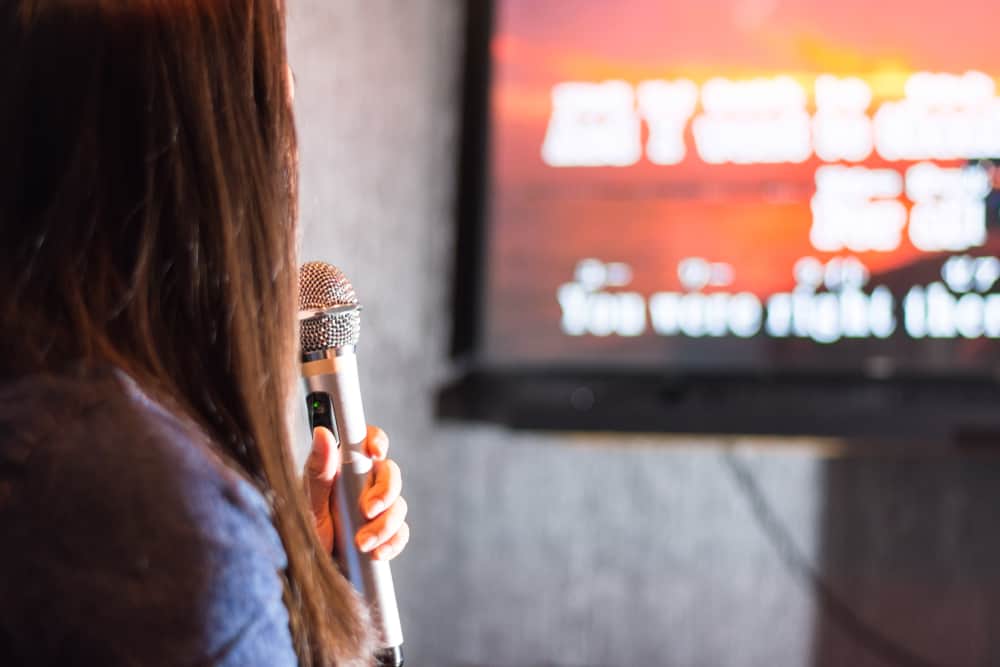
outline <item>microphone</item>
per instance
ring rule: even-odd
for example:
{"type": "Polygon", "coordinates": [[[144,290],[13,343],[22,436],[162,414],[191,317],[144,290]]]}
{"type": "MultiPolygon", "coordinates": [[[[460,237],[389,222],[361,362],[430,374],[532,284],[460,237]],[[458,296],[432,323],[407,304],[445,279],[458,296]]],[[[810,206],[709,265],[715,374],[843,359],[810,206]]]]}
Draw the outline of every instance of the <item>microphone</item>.
{"type": "Polygon", "coordinates": [[[341,271],[332,265],[320,262],[308,262],[300,268],[299,311],[302,373],[307,395],[307,407],[311,427],[326,426],[336,435],[341,458],[341,470],[335,483],[338,516],[334,522],[336,551],[339,567],[371,609],[381,643],[376,655],[379,667],[401,667],[403,663],[402,646],[403,638],[389,562],[376,560],[369,554],[359,552],[355,545],[354,535],[365,520],[360,511],[359,500],[372,464],[361,448],[367,434],[367,423],[364,415],[355,353],[360,333],[360,307],[353,287],[341,271]]]}

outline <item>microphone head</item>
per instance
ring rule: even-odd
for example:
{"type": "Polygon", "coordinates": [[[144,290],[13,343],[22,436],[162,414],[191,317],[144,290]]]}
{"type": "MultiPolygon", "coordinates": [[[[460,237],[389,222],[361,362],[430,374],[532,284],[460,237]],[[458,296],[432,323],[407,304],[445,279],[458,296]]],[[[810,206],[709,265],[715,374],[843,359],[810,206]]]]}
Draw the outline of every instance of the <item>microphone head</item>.
{"type": "Polygon", "coordinates": [[[360,307],[353,287],[344,274],[335,266],[321,262],[307,262],[300,269],[299,280],[300,336],[301,354],[356,345],[360,335],[360,307]]]}

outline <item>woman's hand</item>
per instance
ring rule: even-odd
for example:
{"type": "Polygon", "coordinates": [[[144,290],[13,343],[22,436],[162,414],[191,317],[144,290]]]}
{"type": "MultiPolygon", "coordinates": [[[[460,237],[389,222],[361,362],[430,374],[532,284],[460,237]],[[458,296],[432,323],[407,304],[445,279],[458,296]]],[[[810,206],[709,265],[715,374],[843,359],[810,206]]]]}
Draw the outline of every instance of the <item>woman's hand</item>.
{"type": "MultiPolygon", "coordinates": [[[[355,534],[355,544],[360,551],[373,554],[374,559],[390,560],[402,551],[409,538],[409,528],[406,522],[407,504],[400,494],[402,483],[400,470],[395,462],[386,458],[389,444],[388,436],[380,428],[369,425],[363,451],[374,462],[359,501],[361,513],[368,521],[355,534]]],[[[305,465],[305,488],[320,541],[328,553],[332,552],[334,543],[334,524],[337,514],[335,486],[340,467],[340,455],[334,435],[324,427],[317,427],[314,431],[313,447],[305,465]]]]}

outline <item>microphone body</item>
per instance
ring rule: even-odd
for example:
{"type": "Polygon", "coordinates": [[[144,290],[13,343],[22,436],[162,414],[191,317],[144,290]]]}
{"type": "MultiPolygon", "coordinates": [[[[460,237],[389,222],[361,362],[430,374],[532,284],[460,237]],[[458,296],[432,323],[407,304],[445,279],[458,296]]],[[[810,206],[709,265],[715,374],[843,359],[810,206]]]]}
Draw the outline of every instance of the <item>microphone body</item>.
{"type": "MultiPolygon", "coordinates": [[[[362,402],[356,354],[357,330],[349,331],[350,335],[342,336],[346,315],[351,316],[346,325],[359,326],[358,307],[355,299],[353,304],[324,304],[325,311],[317,315],[315,303],[307,322],[314,335],[317,326],[329,328],[333,335],[317,339],[303,324],[302,371],[311,426],[326,426],[336,435],[341,461],[341,469],[336,482],[335,553],[341,570],[368,605],[380,637],[380,650],[377,655],[379,667],[401,667],[403,663],[402,649],[403,636],[389,562],[377,560],[357,549],[354,538],[358,530],[366,521],[360,510],[359,500],[373,463],[364,453],[362,447],[367,435],[367,425],[362,402]]],[[[326,264],[311,263],[302,267],[304,273],[309,267],[335,271],[342,278],[340,271],[326,264]]],[[[309,283],[304,280],[301,284],[304,292],[309,283]]],[[[300,303],[308,300],[301,294],[300,303]]]]}

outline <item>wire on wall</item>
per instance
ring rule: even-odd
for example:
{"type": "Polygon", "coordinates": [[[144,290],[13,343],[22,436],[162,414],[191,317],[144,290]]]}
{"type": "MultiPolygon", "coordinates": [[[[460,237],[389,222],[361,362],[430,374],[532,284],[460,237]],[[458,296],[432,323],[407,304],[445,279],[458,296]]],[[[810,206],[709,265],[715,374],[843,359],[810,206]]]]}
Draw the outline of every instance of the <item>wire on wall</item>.
{"type": "Polygon", "coordinates": [[[722,463],[732,478],[741,496],[748,506],[757,525],[794,577],[808,589],[822,615],[828,618],[867,651],[890,665],[901,667],[943,667],[919,656],[907,647],[892,639],[865,620],[843,599],[838,595],[813,564],[799,550],[789,531],[768,502],[749,464],[730,447],[722,455],[722,463]]]}

